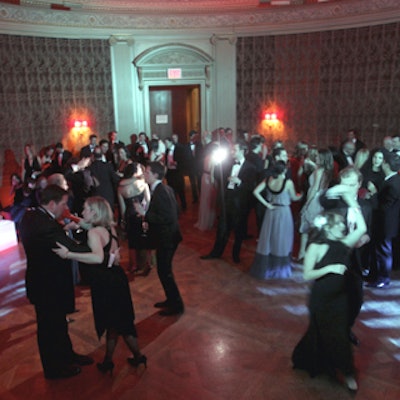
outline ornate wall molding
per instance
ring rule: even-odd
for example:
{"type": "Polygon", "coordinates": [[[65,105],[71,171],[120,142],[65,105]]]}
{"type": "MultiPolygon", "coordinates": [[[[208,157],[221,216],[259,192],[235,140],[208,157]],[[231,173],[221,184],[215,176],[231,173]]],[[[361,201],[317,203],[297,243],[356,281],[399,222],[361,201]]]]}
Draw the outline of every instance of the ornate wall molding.
{"type": "Polygon", "coordinates": [[[109,37],[116,31],[129,33],[149,31],[153,34],[181,34],[184,29],[186,34],[193,35],[202,32],[231,32],[237,35],[297,33],[311,31],[319,31],[394,22],[400,20],[400,9],[398,0],[347,0],[346,1],[318,4],[309,4],[304,6],[271,8],[251,8],[247,11],[233,9],[218,13],[205,11],[201,13],[191,14],[189,12],[164,15],[156,11],[152,14],[123,12],[119,13],[89,12],[84,10],[71,12],[49,10],[38,8],[0,4],[0,20],[1,24],[0,33],[28,34],[45,36],[84,37],[109,37]]]}
{"type": "Polygon", "coordinates": [[[178,67],[182,67],[182,80],[186,79],[205,80],[208,88],[210,84],[210,75],[209,66],[213,63],[213,59],[205,52],[193,46],[174,43],[170,43],[164,45],[152,47],[137,56],[133,62],[136,68],[139,82],[139,90],[143,89],[145,81],[160,80],[164,80],[167,78],[166,74],[167,68],[178,67]]]}
{"type": "Polygon", "coordinates": [[[135,41],[133,37],[129,35],[113,35],[109,38],[109,42],[110,46],[114,46],[118,44],[126,44],[130,47],[132,47],[134,45],[135,41]]]}

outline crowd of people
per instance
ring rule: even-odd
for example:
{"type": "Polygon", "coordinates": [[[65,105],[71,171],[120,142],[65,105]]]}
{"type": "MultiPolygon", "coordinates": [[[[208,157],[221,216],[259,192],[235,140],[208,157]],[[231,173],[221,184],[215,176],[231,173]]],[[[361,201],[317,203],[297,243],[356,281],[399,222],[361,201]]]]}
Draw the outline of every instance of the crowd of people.
{"type": "Polygon", "coordinates": [[[300,141],[291,157],[282,141],[276,141],[269,150],[264,136],[241,131],[234,137],[231,129],[219,128],[212,132],[189,132],[187,143],[181,143],[177,134],[162,140],[155,134],[149,139],[145,133],[131,136],[131,143],[126,145],[119,140],[117,132],[110,132],[107,139],[99,140],[93,133],[77,157],[60,143],[47,147],[37,155],[32,144],[26,144],[22,171],[11,176],[14,203],[1,213],[14,220],[28,257],[27,280],[28,297],[35,306],[38,323],[38,341],[45,375],[49,378],[71,376],[81,371],[74,364],[86,365],[90,360],[73,352],[64,317],[74,306],[65,302],[72,294],[63,281],[51,304],[37,290],[61,278],[48,271],[50,265],[62,262],[65,275],[72,260],[80,263],[80,279],[86,279],[91,286],[96,331],[100,338],[106,331],[107,345],[105,359],[97,365],[101,372],[113,371],[112,357],[118,336],[122,335],[133,355],[128,361],[135,366],[148,362],[137,346],[133,306],[125,273],[119,265],[119,253],[115,227],[119,225],[126,234],[129,258],[127,272],[147,276],[155,256],[158,274],[166,299],[155,304],[161,315],[175,315],[184,313],[184,304],[172,272],[172,258],[182,238],[179,227],[179,215],[187,209],[185,175],[190,185],[192,203],[198,203],[198,218],[195,227],[201,231],[216,230],[215,242],[209,253],[201,256],[203,260],[221,258],[233,230],[232,261],[239,264],[242,242],[248,239],[249,214],[254,213],[258,235],[256,252],[248,273],[258,279],[285,279],[291,276],[293,263],[304,265],[304,279],[313,281],[309,302],[310,324],[306,334],[293,353],[293,366],[308,370],[312,376],[324,370],[340,370],[350,390],[357,390],[350,344],[359,344],[351,329],[362,306],[364,281],[372,288],[385,288],[390,284],[393,256],[392,242],[399,234],[400,202],[400,140],[398,136],[383,138],[381,147],[370,149],[359,139],[357,131],[351,129],[339,147],[316,148],[300,141]],[[52,220],[41,234],[31,232],[30,222],[45,217],[52,220]],[[79,226],[88,234],[76,240],[60,238],[63,231],[74,232],[79,226]],[[62,355],[48,355],[55,351],[48,342],[54,343],[58,334],[64,347],[62,355]],[[49,334],[50,318],[56,318],[55,335],[49,334]],[[114,298],[111,303],[101,304],[104,291],[114,298]],[[293,253],[294,239],[298,238],[299,250],[295,258],[293,253]],[[116,308],[122,311],[117,316],[112,311],[116,308]]]}

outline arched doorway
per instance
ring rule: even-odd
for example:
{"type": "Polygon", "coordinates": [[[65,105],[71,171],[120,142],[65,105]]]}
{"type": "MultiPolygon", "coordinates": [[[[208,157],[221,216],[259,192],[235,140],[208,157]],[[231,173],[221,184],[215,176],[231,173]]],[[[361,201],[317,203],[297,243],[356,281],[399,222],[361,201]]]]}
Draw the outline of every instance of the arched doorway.
{"type": "Polygon", "coordinates": [[[213,59],[207,54],[201,50],[192,46],[171,43],[151,48],[140,54],[133,62],[137,72],[139,88],[143,93],[143,111],[145,118],[145,131],[151,133],[158,133],[162,139],[174,133],[179,134],[181,140],[186,141],[188,132],[193,129],[199,131],[209,128],[210,108],[209,91],[213,59]]]}
{"type": "Polygon", "coordinates": [[[187,135],[192,129],[201,133],[200,85],[181,85],[177,86],[155,86],[149,87],[149,97],[150,117],[151,133],[157,133],[162,140],[174,133],[178,134],[180,142],[186,142],[188,138],[187,135]]]}

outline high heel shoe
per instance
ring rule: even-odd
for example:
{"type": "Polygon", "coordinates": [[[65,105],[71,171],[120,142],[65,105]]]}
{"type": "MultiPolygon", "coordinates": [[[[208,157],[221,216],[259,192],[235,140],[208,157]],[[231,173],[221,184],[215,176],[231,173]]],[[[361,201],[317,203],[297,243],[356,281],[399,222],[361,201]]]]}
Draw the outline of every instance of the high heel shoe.
{"type": "Polygon", "coordinates": [[[141,357],[135,358],[127,358],[128,363],[132,366],[137,368],[138,366],[139,368],[140,364],[144,364],[144,367],[147,368],[147,357],[144,355],[139,356],[141,357]]]}
{"type": "Polygon", "coordinates": [[[97,363],[97,367],[99,371],[105,374],[108,372],[110,373],[110,376],[112,376],[114,367],[114,363],[111,361],[104,361],[101,363],[97,363]]]}

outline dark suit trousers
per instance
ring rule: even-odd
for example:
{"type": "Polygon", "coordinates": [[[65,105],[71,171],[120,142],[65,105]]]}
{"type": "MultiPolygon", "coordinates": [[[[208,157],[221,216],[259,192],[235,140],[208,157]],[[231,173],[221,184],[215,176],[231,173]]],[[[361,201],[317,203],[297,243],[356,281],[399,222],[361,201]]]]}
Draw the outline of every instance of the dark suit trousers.
{"type": "Polygon", "coordinates": [[[188,174],[191,187],[192,195],[192,199],[193,201],[197,201],[198,199],[198,195],[200,186],[198,184],[198,179],[197,175],[193,172],[193,173],[188,174]]]}
{"type": "Polygon", "coordinates": [[[211,253],[213,256],[220,257],[223,253],[229,238],[230,232],[234,230],[234,242],[232,252],[234,258],[239,257],[242,242],[246,233],[247,209],[240,209],[235,204],[234,193],[232,192],[225,197],[225,204],[221,204],[221,213],[219,217],[215,242],[211,253]],[[225,213],[222,211],[225,206],[225,213]]]}
{"type": "Polygon", "coordinates": [[[73,352],[72,344],[68,333],[68,329],[65,311],[59,309],[56,305],[49,304],[47,305],[35,305],[35,309],[37,318],[37,338],[42,365],[45,374],[55,373],[65,366],[71,364],[73,352]]]}
{"type": "Polygon", "coordinates": [[[173,257],[178,245],[173,246],[175,247],[167,248],[157,248],[156,252],[157,262],[157,270],[159,278],[164,290],[166,297],[168,303],[170,307],[175,307],[179,308],[183,307],[183,302],[178,288],[176,284],[172,270],[172,261],[173,257]]]}
{"type": "Polygon", "coordinates": [[[375,247],[376,255],[375,253],[376,261],[376,270],[372,272],[377,273],[375,278],[379,281],[380,280],[384,280],[386,281],[390,279],[390,275],[392,268],[393,259],[392,248],[392,239],[390,238],[388,239],[380,239],[376,241],[375,247]]]}
{"type": "Polygon", "coordinates": [[[178,196],[179,197],[182,209],[185,210],[187,206],[186,201],[185,190],[184,177],[180,171],[171,169],[168,169],[166,176],[167,182],[168,184],[174,191],[178,196]]]}

